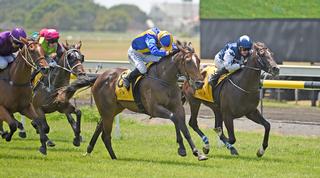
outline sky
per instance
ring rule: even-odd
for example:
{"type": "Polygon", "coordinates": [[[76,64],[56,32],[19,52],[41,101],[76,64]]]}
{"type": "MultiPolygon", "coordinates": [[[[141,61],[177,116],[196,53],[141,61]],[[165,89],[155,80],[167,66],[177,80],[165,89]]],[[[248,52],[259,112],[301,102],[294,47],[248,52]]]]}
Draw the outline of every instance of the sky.
{"type": "MultiPolygon", "coordinates": [[[[123,4],[132,4],[136,5],[142,10],[148,14],[153,4],[155,3],[159,4],[160,3],[178,3],[183,1],[181,0],[94,0],[94,2],[98,3],[105,6],[109,8],[110,7],[114,5],[123,4]]],[[[200,0],[192,0],[192,3],[194,3],[198,4],[200,0]]]]}

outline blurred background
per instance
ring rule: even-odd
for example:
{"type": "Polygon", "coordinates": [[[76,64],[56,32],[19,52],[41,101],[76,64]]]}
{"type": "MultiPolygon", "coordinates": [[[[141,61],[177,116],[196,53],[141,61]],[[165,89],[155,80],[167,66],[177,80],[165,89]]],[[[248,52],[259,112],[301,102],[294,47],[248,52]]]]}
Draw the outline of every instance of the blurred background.
{"type": "Polygon", "coordinates": [[[151,27],[156,26],[160,28],[171,32],[177,37],[194,42],[195,47],[199,50],[199,0],[158,0],[156,1],[150,0],[52,0],[0,0],[1,4],[0,9],[0,29],[6,30],[16,26],[21,26],[26,28],[29,34],[42,28],[56,28],[61,32],[63,41],[67,40],[72,41],[83,40],[83,51],[87,60],[94,59],[127,60],[127,50],[134,36],[151,27]]]}
{"type": "MultiPolygon", "coordinates": [[[[278,64],[302,66],[319,65],[320,59],[320,34],[320,0],[249,0],[165,0],[42,0],[0,0],[0,30],[7,30],[19,25],[25,28],[29,34],[42,28],[57,28],[62,34],[62,42],[67,40],[72,42],[82,40],[83,44],[82,50],[87,60],[100,60],[127,61],[127,50],[133,37],[146,29],[156,26],[173,34],[176,39],[191,41],[203,62],[212,63],[213,56],[228,42],[235,41],[240,35],[247,34],[255,40],[264,42],[274,53],[278,64]]],[[[315,106],[319,92],[315,91],[277,89],[267,94],[268,97],[279,100],[312,100],[312,106],[315,106]]],[[[299,76],[293,75],[282,76],[278,79],[292,80],[319,81],[319,76],[309,74],[308,69],[303,69],[304,74],[299,76]]],[[[313,69],[313,73],[317,73],[317,69],[313,69]]]]}

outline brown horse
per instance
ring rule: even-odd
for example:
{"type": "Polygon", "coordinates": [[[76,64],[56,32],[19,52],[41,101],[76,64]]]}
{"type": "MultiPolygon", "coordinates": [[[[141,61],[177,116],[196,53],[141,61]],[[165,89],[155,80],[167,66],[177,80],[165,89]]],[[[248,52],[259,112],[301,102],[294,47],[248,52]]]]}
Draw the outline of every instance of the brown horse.
{"type": "MultiPolygon", "coordinates": [[[[50,113],[57,111],[66,115],[67,119],[73,130],[75,137],[72,143],[76,146],[80,146],[81,137],[80,135],[81,115],[81,111],[73,106],[69,101],[61,102],[55,102],[57,91],[61,88],[67,86],[70,82],[70,78],[71,74],[73,74],[80,78],[87,77],[83,67],[82,62],[84,61],[84,57],[81,53],[80,50],[82,43],[80,42],[74,45],[69,45],[67,42],[65,46],[63,43],[65,50],[60,58],[58,59],[57,64],[53,70],[47,77],[43,77],[35,88],[34,87],[33,105],[37,113],[43,118],[45,118],[45,114],[50,113]],[[75,114],[77,119],[76,122],[73,118],[71,114],[75,114]]],[[[54,143],[48,139],[47,146],[54,146],[54,143]]],[[[45,126],[47,131],[49,132],[49,126],[45,120],[45,126]]]]}
{"type": "Polygon", "coordinates": [[[263,43],[259,42],[254,44],[252,56],[247,60],[244,68],[232,74],[227,78],[212,91],[216,102],[210,102],[198,99],[193,96],[194,90],[186,82],[183,87],[183,91],[189,103],[191,111],[191,116],[189,122],[189,124],[193,129],[202,139],[204,143],[203,151],[208,154],[209,150],[209,141],[207,137],[200,129],[197,122],[197,117],[201,103],[202,103],[212,109],[215,115],[215,130],[218,134],[220,139],[230,151],[233,156],[239,154],[233,145],[236,141],[234,131],[233,119],[245,116],[256,123],[264,126],[265,132],[262,147],[257,151],[257,156],[261,157],[268,146],[268,141],[270,128],[270,124],[260,113],[257,109],[259,101],[259,93],[261,70],[276,75],[279,73],[279,69],[276,64],[273,58],[273,55],[269,49],[263,43]],[[222,126],[223,121],[228,132],[229,138],[226,138],[223,133],[222,126]]]}
{"type": "MultiPolygon", "coordinates": [[[[189,144],[195,156],[198,156],[198,160],[204,160],[208,158],[199,152],[196,148],[192,140],[185,122],[185,112],[181,100],[181,91],[177,83],[178,78],[177,75],[180,74],[185,76],[191,79],[193,84],[197,88],[201,88],[203,84],[201,75],[199,70],[200,60],[189,42],[189,44],[177,42],[178,51],[166,57],[164,57],[157,63],[151,66],[148,72],[141,80],[137,88],[141,96],[141,102],[144,107],[145,113],[153,117],[158,117],[172,120],[175,126],[177,142],[179,145],[178,154],[182,156],[186,156],[186,152],[181,133],[182,132],[189,144]]],[[[98,124],[96,129],[87,149],[87,153],[91,153],[98,137],[102,131],[102,139],[112,159],[117,159],[111,144],[111,134],[113,121],[115,116],[126,108],[135,112],[141,112],[135,102],[127,101],[118,101],[115,92],[115,88],[117,84],[117,80],[121,74],[121,73],[127,69],[115,68],[117,69],[107,70],[97,78],[92,88],[92,91],[96,105],[101,116],[101,120],[98,124]]]]}
{"type": "Polygon", "coordinates": [[[43,119],[36,113],[34,108],[32,104],[32,91],[30,79],[31,79],[31,70],[40,67],[42,72],[45,73],[48,71],[48,64],[45,59],[44,55],[44,51],[39,43],[22,39],[24,46],[17,56],[15,61],[6,69],[0,72],[0,119],[8,124],[11,131],[4,136],[6,141],[10,141],[17,127],[21,128],[22,124],[15,119],[13,115],[14,113],[18,112],[24,115],[32,120],[32,125],[38,129],[40,137],[41,145],[39,150],[42,154],[46,154],[46,143],[45,139],[46,137],[44,127],[43,119]]]}

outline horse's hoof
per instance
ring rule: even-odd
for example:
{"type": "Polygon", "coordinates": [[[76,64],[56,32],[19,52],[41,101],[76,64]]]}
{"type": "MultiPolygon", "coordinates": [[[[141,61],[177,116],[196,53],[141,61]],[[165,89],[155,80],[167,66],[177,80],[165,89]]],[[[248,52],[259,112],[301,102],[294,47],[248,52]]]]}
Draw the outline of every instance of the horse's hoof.
{"type": "Polygon", "coordinates": [[[26,138],[27,137],[26,132],[19,132],[19,137],[22,138],[26,138]]]}
{"type": "Polygon", "coordinates": [[[264,155],[265,151],[263,148],[260,148],[257,152],[257,157],[262,157],[264,155]]]}
{"type": "Polygon", "coordinates": [[[211,145],[207,144],[203,147],[203,152],[204,154],[208,154],[210,150],[210,146],[211,145]]]}
{"type": "Polygon", "coordinates": [[[236,156],[238,156],[239,155],[237,150],[233,147],[231,147],[230,150],[231,155],[236,156]]]}
{"type": "Polygon", "coordinates": [[[198,156],[198,160],[201,161],[207,160],[209,158],[206,156],[201,154],[198,156]]]}
{"type": "Polygon", "coordinates": [[[183,157],[187,155],[186,152],[186,150],[181,148],[178,148],[178,154],[183,157]]]}
{"type": "Polygon", "coordinates": [[[195,147],[193,150],[193,155],[197,157],[201,154],[199,152],[195,147]]]}
{"type": "Polygon", "coordinates": [[[91,154],[87,152],[83,154],[84,157],[92,155],[91,154]]]}
{"type": "Polygon", "coordinates": [[[3,139],[7,138],[7,137],[9,133],[10,132],[4,131],[1,135],[1,136],[3,139]]]}
{"type": "Polygon", "coordinates": [[[12,138],[12,134],[11,136],[8,132],[8,134],[6,134],[6,138],[5,138],[7,142],[10,142],[12,138]]]}
{"type": "Polygon", "coordinates": [[[73,145],[77,147],[81,146],[80,145],[81,139],[76,137],[76,138],[73,139],[73,145]]]}
{"type": "Polygon", "coordinates": [[[47,155],[47,151],[46,147],[42,146],[39,148],[40,153],[44,154],[42,155],[47,155]]]}
{"type": "Polygon", "coordinates": [[[47,146],[50,147],[54,147],[55,145],[55,143],[53,141],[49,140],[47,142],[47,146]]]}

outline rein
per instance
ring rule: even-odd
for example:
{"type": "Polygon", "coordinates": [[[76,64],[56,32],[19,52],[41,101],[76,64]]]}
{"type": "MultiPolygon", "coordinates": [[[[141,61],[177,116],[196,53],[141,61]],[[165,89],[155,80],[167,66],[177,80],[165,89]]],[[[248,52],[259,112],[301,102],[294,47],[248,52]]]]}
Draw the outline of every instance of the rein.
{"type": "Polygon", "coordinates": [[[73,52],[78,52],[78,50],[76,49],[69,49],[64,56],[64,66],[63,66],[56,64],[56,68],[57,67],[66,71],[72,74],[76,74],[73,71],[73,69],[80,65],[81,65],[83,64],[79,63],[75,65],[72,68],[71,66],[68,59],[69,54],[71,54],[73,52]]]}
{"type": "MultiPolygon", "coordinates": [[[[35,70],[37,70],[37,66],[35,62],[33,61],[30,53],[28,49],[28,47],[31,43],[29,45],[25,45],[25,47],[23,48],[25,55],[26,56],[22,55],[22,51],[23,50],[19,49],[19,54],[23,60],[24,60],[26,64],[35,70]]],[[[8,82],[11,86],[18,87],[32,87],[32,86],[31,82],[21,83],[23,84],[17,83],[11,80],[11,77],[9,69],[8,71],[8,78],[0,78],[0,80],[2,80],[8,82]]],[[[42,59],[44,59],[44,56],[39,56],[41,57],[37,58],[36,62],[42,59]]]]}
{"type": "MultiPolygon", "coordinates": [[[[265,66],[261,60],[261,56],[258,54],[257,53],[258,58],[259,59],[257,59],[260,66],[259,67],[255,67],[247,66],[245,64],[244,68],[245,68],[259,72],[261,72],[262,68],[265,66]]],[[[230,77],[228,80],[234,87],[243,92],[247,94],[255,93],[259,92],[259,89],[253,91],[249,91],[240,87],[240,86],[234,83],[231,79],[230,77]]]]}

